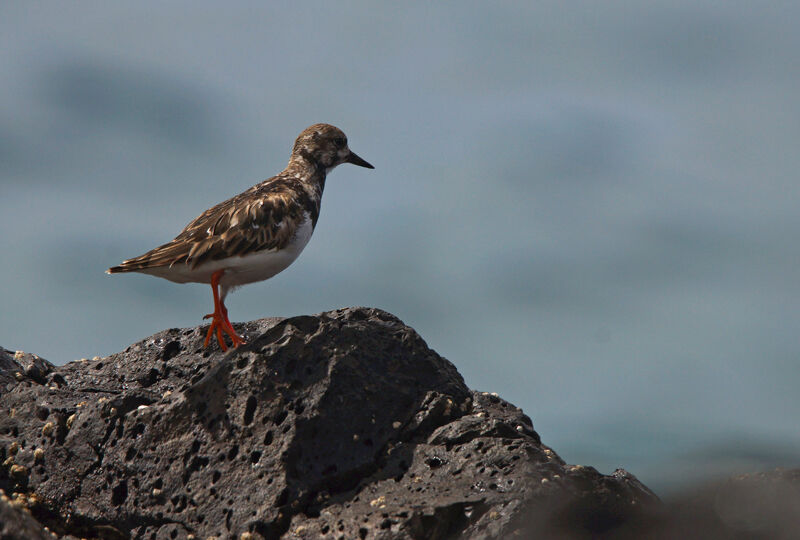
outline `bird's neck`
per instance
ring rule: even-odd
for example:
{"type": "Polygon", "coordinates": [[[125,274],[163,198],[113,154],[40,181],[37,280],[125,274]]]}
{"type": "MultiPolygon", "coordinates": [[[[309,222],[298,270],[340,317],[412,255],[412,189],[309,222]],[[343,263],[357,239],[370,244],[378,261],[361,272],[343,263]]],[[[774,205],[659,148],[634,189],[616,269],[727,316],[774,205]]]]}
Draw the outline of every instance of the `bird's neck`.
{"type": "Polygon", "coordinates": [[[319,196],[321,196],[325,185],[327,171],[325,167],[301,153],[296,153],[292,155],[288,164],[282,175],[296,178],[306,183],[319,186],[319,196]]]}
{"type": "Polygon", "coordinates": [[[303,185],[303,190],[316,207],[316,212],[314,212],[314,222],[316,225],[316,219],[322,199],[322,193],[325,189],[325,179],[326,173],[325,168],[314,161],[310,160],[303,156],[298,156],[294,153],[287,166],[278,176],[299,181],[303,185]]]}

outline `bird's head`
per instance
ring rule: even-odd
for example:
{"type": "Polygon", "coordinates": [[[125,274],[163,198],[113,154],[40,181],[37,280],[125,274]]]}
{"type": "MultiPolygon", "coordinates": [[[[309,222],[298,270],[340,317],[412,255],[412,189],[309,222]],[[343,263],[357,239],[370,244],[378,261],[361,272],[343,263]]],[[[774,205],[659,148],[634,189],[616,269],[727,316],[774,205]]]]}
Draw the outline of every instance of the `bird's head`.
{"type": "Polygon", "coordinates": [[[329,124],[320,123],[311,126],[302,131],[294,143],[290,162],[301,159],[313,165],[321,168],[327,173],[339,164],[348,163],[372,169],[374,168],[371,164],[364,160],[349,149],[346,135],[339,129],[329,124]]]}

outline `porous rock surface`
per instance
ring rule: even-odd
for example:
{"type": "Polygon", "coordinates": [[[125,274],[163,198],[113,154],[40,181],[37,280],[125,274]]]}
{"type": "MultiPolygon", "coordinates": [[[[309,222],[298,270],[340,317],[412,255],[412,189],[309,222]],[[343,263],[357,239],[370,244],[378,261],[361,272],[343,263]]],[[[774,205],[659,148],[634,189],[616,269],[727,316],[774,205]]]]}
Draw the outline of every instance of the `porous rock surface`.
{"type": "Polygon", "coordinates": [[[498,538],[540,536],[587,537],[622,529],[645,508],[659,504],[656,496],[623,469],[606,476],[589,467],[569,466],[542,442],[524,412],[495,395],[469,390],[453,365],[426,346],[421,336],[392,315],[376,309],[351,308],[310,316],[260,320],[235,326],[248,343],[224,354],[215,344],[203,349],[204,327],[165,330],[109,357],[78,361],[57,367],[32,354],[0,350],[0,488],[6,493],[0,504],[3,538],[39,538],[25,528],[16,532],[5,524],[19,518],[22,527],[39,525],[62,537],[115,538],[498,538]]]}

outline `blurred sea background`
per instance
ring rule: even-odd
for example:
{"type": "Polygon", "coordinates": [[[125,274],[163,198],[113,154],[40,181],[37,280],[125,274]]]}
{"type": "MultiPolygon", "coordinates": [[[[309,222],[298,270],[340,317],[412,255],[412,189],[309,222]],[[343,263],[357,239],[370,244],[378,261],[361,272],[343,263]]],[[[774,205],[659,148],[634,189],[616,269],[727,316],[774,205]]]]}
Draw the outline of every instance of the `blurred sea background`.
{"type": "Polygon", "coordinates": [[[57,2],[9,1],[0,2],[0,292],[0,346],[36,353],[56,363],[113,353],[163,328],[196,326],[213,305],[208,285],[179,285],[143,275],[107,276],[104,269],[170,239],[201,211],[282,170],[296,134],[311,123],[329,122],[345,130],[353,150],[376,166],[374,171],[343,165],[329,176],[318,229],[302,256],[286,273],[231,294],[228,303],[233,321],[314,313],[355,304],[385,308],[416,328],[433,348],[454,362],[470,387],[497,393],[527,411],[544,441],[569,462],[591,465],[606,473],[623,466],[661,494],[720,475],[800,464],[800,150],[800,2],[594,1],[391,3],[349,2],[57,2]]]}

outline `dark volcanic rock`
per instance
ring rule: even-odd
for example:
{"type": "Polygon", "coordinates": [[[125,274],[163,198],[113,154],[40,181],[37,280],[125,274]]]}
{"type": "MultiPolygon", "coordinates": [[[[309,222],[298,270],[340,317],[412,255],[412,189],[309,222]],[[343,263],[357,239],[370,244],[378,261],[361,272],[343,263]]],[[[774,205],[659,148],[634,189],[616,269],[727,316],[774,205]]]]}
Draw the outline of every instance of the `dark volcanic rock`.
{"type": "Polygon", "coordinates": [[[30,512],[27,508],[28,502],[27,497],[21,498],[19,497],[13,501],[4,494],[0,496],[0,539],[5,540],[52,540],[52,536],[36,519],[31,516],[30,512]]]}
{"type": "Polygon", "coordinates": [[[417,333],[390,314],[375,309],[353,308],[312,316],[262,320],[236,326],[249,343],[225,354],[215,346],[203,349],[204,328],[166,330],[111,356],[56,367],[30,354],[1,352],[0,366],[0,489],[24,502],[31,514],[57,534],[104,538],[239,538],[245,532],[256,538],[504,538],[513,535],[594,535],[620,528],[658,498],[622,469],[607,477],[590,467],[569,466],[540,441],[528,416],[495,395],[470,391],[452,364],[428,348],[417,333]]]}

